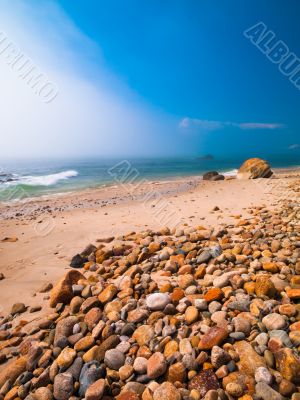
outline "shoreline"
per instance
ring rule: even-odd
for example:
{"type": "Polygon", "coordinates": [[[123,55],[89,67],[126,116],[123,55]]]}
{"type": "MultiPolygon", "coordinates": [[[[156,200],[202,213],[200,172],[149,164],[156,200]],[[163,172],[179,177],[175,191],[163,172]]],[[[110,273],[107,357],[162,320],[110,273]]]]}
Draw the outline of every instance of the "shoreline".
{"type": "MultiPolygon", "coordinates": [[[[101,398],[104,391],[111,398],[132,396],[132,390],[162,397],[166,386],[180,399],[179,393],[189,394],[196,387],[203,398],[207,392],[227,392],[251,395],[258,390],[291,395],[299,390],[294,384],[283,386],[263,384],[259,376],[283,376],[286,382],[298,382],[300,361],[298,328],[299,324],[299,230],[299,174],[276,179],[205,182],[185,192],[167,197],[169,203],[177,206],[181,216],[181,226],[170,230],[161,226],[135,200],[127,204],[111,204],[100,215],[95,208],[57,212],[57,225],[45,236],[32,235],[30,222],[0,221],[0,231],[23,233],[17,241],[2,243],[1,268],[5,259],[5,277],[0,283],[0,297],[2,324],[0,379],[3,386],[11,376],[13,381],[24,372],[34,370],[33,356],[39,363],[27,392],[38,393],[37,387],[46,380],[41,392],[50,394],[65,390],[61,379],[76,373],[75,382],[79,375],[70,365],[79,363],[79,371],[90,363],[102,363],[107,377],[101,380],[101,398]],[[146,365],[145,371],[133,367],[142,359],[146,365]],[[116,388],[110,380],[111,368],[119,384],[116,388]],[[227,352],[225,362],[219,363],[220,351],[227,352]],[[150,382],[152,370],[159,371],[154,382],[150,382]],[[185,362],[187,353],[194,364],[191,368],[185,362]],[[134,360],[133,366],[125,363],[126,355],[134,360]],[[70,266],[70,260],[78,253],[76,265],[70,266]],[[127,368],[134,379],[128,380],[127,368]],[[63,328],[71,321],[71,330],[63,328]],[[277,357],[284,355],[284,359],[277,363],[277,357]],[[148,379],[139,382],[146,372],[148,379]]],[[[66,399],[77,393],[79,387],[71,384],[66,399]]],[[[15,396],[19,387],[11,388],[10,381],[6,392],[15,396]]]]}
{"type": "Polygon", "coordinates": [[[141,188],[133,195],[119,188],[90,191],[49,200],[41,200],[19,206],[0,208],[2,217],[0,223],[0,271],[5,277],[0,283],[0,308],[6,312],[17,299],[22,299],[30,305],[47,304],[41,295],[35,296],[38,289],[47,282],[54,283],[69,266],[70,259],[90,243],[95,244],[99,239],[112,236],[117,237],[132,231],[139,231],[149,229],[159,229],[179,219],[179,226],[195,226],[203,225],[209,229],[219,229],[226,224],[234,223],[236,217],[249,218],[247,207],[268,205],[272,208],[281,198],[282,194],[288,194],[288,186],[300,177],[298,173],[289,173],[290,179],[283,174],[277,179],[265,179],[261,182],[253,180],[245,181],[234,179],[215,182],[199,180],[184,180],[174,183],[148,184],[141,188]],[[157,194],[152,200],[142,201],[149,192],[157,194]],[[13,240],[3,242],[6,237],[13,240]]]}
{"type": "MultiPolygon", "coordinates": [[[[171,191],[176,189],[179,193],[189,190],[189,186],[195,186],[202,182],[204,182],[202,178],[203,175],[189,175],[187,176],[165,177],[161,179],[157,179],[147,180],[143,179],[133,184],[125,183],[100,184],[94,187],[81,188],[62,192],[34,196],[21,200],[14,199],[9,202],[0,201],[0,216],[5,219],[13,217],[18,217],[18,210],[28,205],[31,205],[35,203],[42,206],[48,206],[52,201],[61,200],[63,204],[69,201],[67,200],[73,201],[75,197],[95,196],[111,192],[111,197],[106,197],[109,204],[116,198],[116,194],[123,190],[123,200],[126,201],[127,195],[134,192],[135,200],[139,200],[146,189],[150,187],[152,192],[156,186],[165,186],[166,190],[162,192],[162,195],[175,194],[171,191]],[[141,192],[135,193],[135,187],[139,188],[141,192]],[[15,213],[9,213],[11,209],[16,209],[15,213]],[[145,181],[142,185],[139,183],[145,181]],[[168,185],[172,186],[169,189],[168,185]]],[[[274,173],[271,179],[285,178],[288,177],[300,176],[300,167],[288,167],[286,168],[274,168],[272,169],[274,173]]],[[[236,178],[236,176],[229,174],[230,170],[227,175],[225,173],[225,180],[231,180],[236,178]]],[[[82,203],[76,206],[81,207],[82,203]]],[[[104,200],[103,205],[107,205],[104,200]]]]}

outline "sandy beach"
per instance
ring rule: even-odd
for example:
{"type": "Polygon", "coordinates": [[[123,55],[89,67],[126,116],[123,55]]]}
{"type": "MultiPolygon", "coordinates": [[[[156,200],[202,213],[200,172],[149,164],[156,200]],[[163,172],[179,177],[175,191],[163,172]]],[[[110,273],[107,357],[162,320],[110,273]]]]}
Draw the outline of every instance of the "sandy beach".
{"type": "Polygon", "coordinates": [[[300,400],[300,151],[299,128],[300,82],[299,1],[270,3],[258,1],[165,1],[137,2],[111,1],[16,0],[0,2],[1,145],[0,150],[0,400],[300,400]]]}
{"type": "Polygon", "coordinates": [[[22,204],[6,206],[0,206],[1,221],[0,228],[0,271],[5,277],[0,283],[0,297],[1,313],[6,314],[15,302],[21,300],[25,303],[33,306],[40,305],[47,306],[47,296],[37,292],[44,283],[55,283],[69,267],[71,258],[91,243],[95,244],[100,238],[115,237],[135,231],[150,229],[158,230],[165,226],[195,226],[202,225],[210,229],[219,229],[224,224],[234,223],[237,218],[249,218],[247,208],[253,206],[273,206],[280,198],[288,196],[288,185],[300,176],[299,170],[277,170],[274,177],[269,180],[256,180],[242,181],[234,179],[216,182],[203,181],[199,176],[174,180],[151,182],[136,186],[126,184],[51,197],[47,199],[37,198],[22,204]],[[15,242],[2,242],[6,238],[17,238],[15,242]],[[215,206],[220,209],[214,211],[215,206]]]}
{"type": "Polygon", "coordinates": [[[299,344],[299,278],[299,170],[278,171],[269,179],[245,180],[230,178],[220,181],[204,181],[198,177],[160,182],[148,182],[137,187],[123,185],[31,200],[24,203],[1,207],[0,244],[0,298],[1,310],[0,371],[1,399],[63,400],[83,398],[88,399],[160,399],[166,394],[177,399],[221,398],[225,392],[236,398],[245,393],[250,399],[255,391],[263,400],[270,400],[274,394],[296,397],[300,359],[295,349],[299,344]],[[273,374],[281,377],[271,388],[268,384],[274,379],[273,374]]]}

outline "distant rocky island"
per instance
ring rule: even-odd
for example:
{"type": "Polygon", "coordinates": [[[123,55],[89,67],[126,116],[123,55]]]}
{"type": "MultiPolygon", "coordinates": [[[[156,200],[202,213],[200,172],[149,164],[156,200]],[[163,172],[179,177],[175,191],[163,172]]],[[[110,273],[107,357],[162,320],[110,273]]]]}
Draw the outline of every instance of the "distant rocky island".
{"type": "Polygon", "coordinates": [[[213,160],[214,158],[214,156],[210,154],[208,154],[206,155],[197,157],[197,160],[213,160]]]}

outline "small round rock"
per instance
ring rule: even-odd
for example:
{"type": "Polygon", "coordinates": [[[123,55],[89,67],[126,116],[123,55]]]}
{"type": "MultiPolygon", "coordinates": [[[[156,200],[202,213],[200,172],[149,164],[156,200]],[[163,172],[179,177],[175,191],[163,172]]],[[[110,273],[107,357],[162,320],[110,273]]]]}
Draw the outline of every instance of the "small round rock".
{"type": "Polygon", "coordinates": [[[105,354],[104,362],[106,365],[108,367],[114,370],[119,370],[121,366],[123,366],[125,362],[125,355],[121,351],[114,349],[109,349],[111,350],[107,350],[105,354]]]}
{"type": "Polygon", "coordinates": [[[257,383],[260,382],[264,382],[269,385],[272,383],[272,376],[268,369],[264,367],[260,367],[256,369],[255,376],[255,380],[257,383]]]}
{"type": "Polygon", "coordinates": [[[147,307],[151,309],[149,310],[156,311],[162,311],[170,301],[170,298],[168,294],[166,293],[153,293],[148,296],[146,300],[147,307]]]}

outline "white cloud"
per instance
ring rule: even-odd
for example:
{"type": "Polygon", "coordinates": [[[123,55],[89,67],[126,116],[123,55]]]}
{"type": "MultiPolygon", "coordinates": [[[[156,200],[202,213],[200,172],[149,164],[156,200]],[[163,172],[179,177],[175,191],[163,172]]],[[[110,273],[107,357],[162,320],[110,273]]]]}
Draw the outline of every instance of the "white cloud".
{"type": "Polygon", "coordinates": [[[206,120],[194,119],[186,117],[181,120],[179,124],[180,128],[184,129],[189,128],[193,126],[205,131],[211,131],[221,129],[224,125],[225,124],[219,121],[214,121],[206,120]]]}
{"type": "Polygon", "coordinates": [[[283,124],[275,123],[259,123],[252,122],[248,123],[240,123],[236,124],[232,123],[232,125],[237,127],[241,129],[260,129],[271,130],[284,128],[284,126],[283,124]]]}
{"type": "Polygon", "coordinates": [[[1,113],[0,124],[1,144],[0,157],[62,156],[95,155],[136,155],[153,151],[157,145],[152,137],[154,132],[165,132],[176,125],[176,120],[150,106],[108,69],[102,56],[101,48],[81,32],[57,4],[50,1],[33,2],[2,0],[0,4],[0,28],[15,45],[44,73],[59,87],[59,94],[51,103],[45,104],[8,64],[0,53],[0,83],[1,87],[0,100],[1,113]]]}
{"type": "Polygon", "coordinates": [[[179,127],[183,129],[197,128],[202,131],[205,132],[213,131],[225,128],[226,127],[234,127],[239,129],[248,130],[271,130],[284,128],[284,124],[274,123],[259,123],[251,122],[243,123],[229,122],[209,120],[204,120],[186,117],[179,122],[179,127]]]}
{"type": "Polygon", "coordinates": [[[300,148],[300,144],[293,144],[287,147],[290,148],[288,149],[292,150],[300,148]]]}

